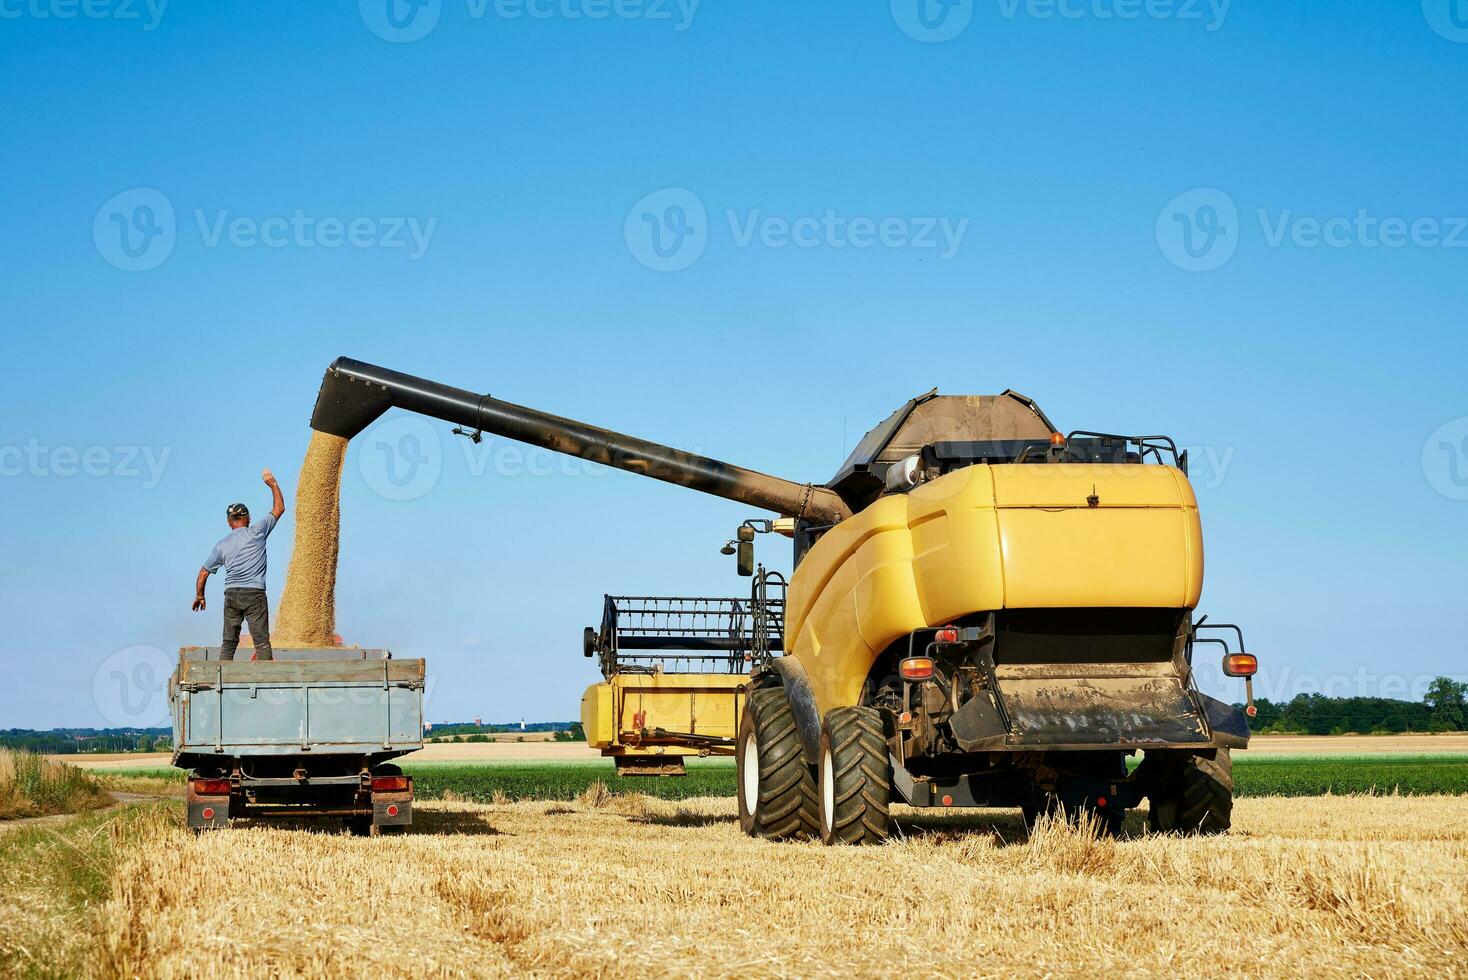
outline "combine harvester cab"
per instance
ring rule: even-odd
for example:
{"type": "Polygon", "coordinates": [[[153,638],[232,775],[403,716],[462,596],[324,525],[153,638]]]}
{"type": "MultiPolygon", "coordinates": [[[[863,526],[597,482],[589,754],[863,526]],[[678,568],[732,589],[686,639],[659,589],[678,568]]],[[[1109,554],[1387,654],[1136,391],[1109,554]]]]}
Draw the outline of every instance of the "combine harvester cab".
{"type": "MultiPolygon", "coordinates": [[[[630,609],[613,600],[612,621],[587,641],[588,653],[602,656],[605,682],[589,691],[582,713],[594,744],[628,764],[678,753],[727,751],[729,705],[741,711],[735,739],[741,825],[749,834],[771,838],[817,836],[828,843],[884,840],[890,828],[889,806],[1019,806],[1031,822],[1050,812],[1093,821],[1104,833],[1119,829],[1126,810],[1148,799],[1150,827],[1165,832],[1214,833],[1228,829],[1232,806],[1231,751],[1248,746],[1255,658],[1244,650],[1241,631],[1194,619],[1203,583],[1202,530],[1184,454],[1169,438],[1058,430],[1032,400],[1011,390],[990,396],[939,396],[935,390],[909,401],[865,436],[834,478],[824,485],[792,481],[472,392],[342,357],[325,372],[311,425],[349,439],[393,407],[443,419],[466,437],[503,436],[775,512],[782,521],[746,521],[737,538],[740,574],[754,575],[753,542],[757,530],[783,530],[794,538],[794,568],[779,616],[752,603],[752,632],[769,634],[763,654],[749,653],[746,681],[734,669],[690,672],[630,659],[658,634],[619,629],[618,619],[630,609]],[[1244,708],[1203,695],[1193,672],[1193,653],[1200,643],[1224,643],[1224,674],[1246,679],[1244,708]]],[[[702,634],[670,632],[664,639],[708,641],[702,634]]]]}
{"type": "Polygon", "coordinates": [[[615,761],[620,775],[682,775],[688,756],[732,756],[751,676],[780,648],[784,578],[761,574],[761,585],[749,599],[702,597],[606,596],[601,626],[585,628],[583,655],[597,659],[605,681],[588,687],[581,701],[581,720],[590,745],[615,761]]]}
{"type": "Polygon", "coordinates": [[[361,835],[404,829],[412,823],[413,780],[389,761],[422,747],[423,659],[393,659],[388,651],[363,649],[276,649],[274,661],[220,660],[218,647],[184,647],[169,685],[175,766],[189,770],[186,795],[190,828],[224,828],[238,818],[336,818],[361,835]]]}

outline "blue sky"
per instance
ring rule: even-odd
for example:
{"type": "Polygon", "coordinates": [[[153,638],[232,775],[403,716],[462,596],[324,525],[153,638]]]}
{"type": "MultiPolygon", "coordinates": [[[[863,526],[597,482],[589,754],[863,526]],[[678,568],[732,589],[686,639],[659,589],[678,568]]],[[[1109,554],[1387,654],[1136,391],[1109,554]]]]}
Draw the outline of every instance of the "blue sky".
{"type": "MultiPolygon", "coordinates": [[[[789,4],[579,0],[390,0],[327,4],[0,0],[0,173],[0,351],[9,376],[1,390],[0,728],[152,719],[154,669],[180,644],[216,642],[219,612],[190,613],[192,580],[235,498],[265,508],[264,464],[293,491],[321,370],[341,353],[800,479],[827,480],[860,433],[918,391],[1030,393],[1061,427],[1170,433],[1193,453],[1209,560],[1202,611],[1242,623],[1265,663],[1264,691],[1413,694],[1435,673],[1464,674],[1465,639],[1451,625],[1467,578],[1468,449],[1464,317],[1468,288],[1468,3],[1065,0],[789,4]]],[[[349,641],[429,658],[431,719],[571,718],[594,669],[579,656],[579,628],[598,619],[603,592],[739,592],[744,586],[716,550],[749,508],[618,473],[597,473],[492,442],[470,457],[445,426],[398,422],[390,440],[358,440],[345,471],[339,628],[349,641]],[[425,486],[393,489],[372,453],[408,434],[438,472],[425,486]]],[[[295,529],[289,513],[272,543],[271,590],[278,598],[295,529]]],[[[766,544],[762,558],[788,565],[788,550],[766,544]]]]}

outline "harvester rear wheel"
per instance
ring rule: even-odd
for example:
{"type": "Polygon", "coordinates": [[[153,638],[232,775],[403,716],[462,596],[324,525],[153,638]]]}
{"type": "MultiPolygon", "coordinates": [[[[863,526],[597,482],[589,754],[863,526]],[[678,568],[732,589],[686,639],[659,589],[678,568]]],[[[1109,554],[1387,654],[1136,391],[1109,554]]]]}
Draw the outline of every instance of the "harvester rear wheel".
{"type": "Polygon", "coordinates": [[[1152,784],[1149,794],[1150,805],[1148,824],[1152,832],[1208,835],[1224,833],[1230,828],[1234,788],[1231,755],[1228,749],[1219,749],[1214,759],[1198,756],[1161,762],[1148,774],[1152,784]]]}
{"type": "Polygon", "coordinates": [[[841,707],[828,712],[821,737],[820,798],[821,839],[824,843],[872,844],[884,841],[890,830],[889,806],[892,793],[892,776],[884,720],[881,710],[869,707],[841,707]]]}
{"type": "Polygon", "coordinates": [[[818,812],[815,781],[810,768],[804,761],[794,715],[783,688],[768,688],[752,692],[748,697],[740,726],[736,757],[740,827],[748,835],[772,839],[802,838],[815,835],[818,812]]]}

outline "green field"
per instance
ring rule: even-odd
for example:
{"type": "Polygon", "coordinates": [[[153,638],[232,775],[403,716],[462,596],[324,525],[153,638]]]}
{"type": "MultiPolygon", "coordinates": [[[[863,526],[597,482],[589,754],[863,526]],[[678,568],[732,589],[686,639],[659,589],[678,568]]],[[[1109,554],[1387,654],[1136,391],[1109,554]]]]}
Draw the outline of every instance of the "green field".
{"type": "MultiPolygon", "coordinates": [[[[406,763],[403,768],[414,777],[416,797],[433,800],[450,793],[472,800],[489,801],[497,791],[508,799],[571,800],[600,780],[616,791],[637,792],[668,799],[735,795],[735,770],[731,759],[690,761],[686,777],[618,777],[610,761],[558,762],[406,763]]],[[[1241,796],[1312,796],[1366,793],[1415,795],[1468,793],[1468,755],[1242,756],[1235,760],[1236,793],[1241,796]]],[[[182,771],[171,769],[111,769],[107,775],[182,778],[182,771]]]]}

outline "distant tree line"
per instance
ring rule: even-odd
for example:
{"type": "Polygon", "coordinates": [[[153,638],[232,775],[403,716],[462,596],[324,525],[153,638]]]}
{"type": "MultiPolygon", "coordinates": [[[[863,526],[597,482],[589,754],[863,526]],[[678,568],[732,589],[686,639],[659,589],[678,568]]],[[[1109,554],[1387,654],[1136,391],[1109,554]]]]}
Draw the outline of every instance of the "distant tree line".
{"type": "MultiPolygon", "coordinates": [[[[585,742],[586,738],[583,727],[579,722],[562,723],[562,727],[553,729],[548,727],[532,729],[527,725],[525,732],[553,730],[552,742],[585,742]]],[[[436,726],[432,733],[432,740],[459,743],[485,743],[505,740],[492,738],[490,734],[483,731],[476,731],[472,734],[444,735],[436,726]]],[[[520,729],[516,727],[508,730],[512,733],[520,734],[520,729]]],[[[523,734],[517,740],[524,741],[523,734]]]]}
{"type": "Polygon", "coordinates": [[[109,753],[167,751],[171,746],[171,730],[166,728],[126,729],[68,728],[43,731],[39,730],[11,728],[0,730],[0,747],[49,754],[109,753]]]}
{"type": "Polygon", "coordinates": [[[1468,725],[1468,684],[1440,676],[1432,682],[1422,703],[1370,697],[1337,698],[1316,694],[1301,694],[1287,702],[1256,701],[1258,713],[1252,724],[1253,731],[1261,733],[1301,734],[1318,735],[1464,731],[1468,725]]]}
{"type": "Polygon", "coordinates": [[[433,737],[484,735],[495,734],[545,732],[554,732],[567,730],[574,722],[537,722],[525,723],[522,730],[520,723],[496,724],[483,724],[477,725],[471,722],[459,722],[455,723],[433,723],[430,733],[433,737]]]}

